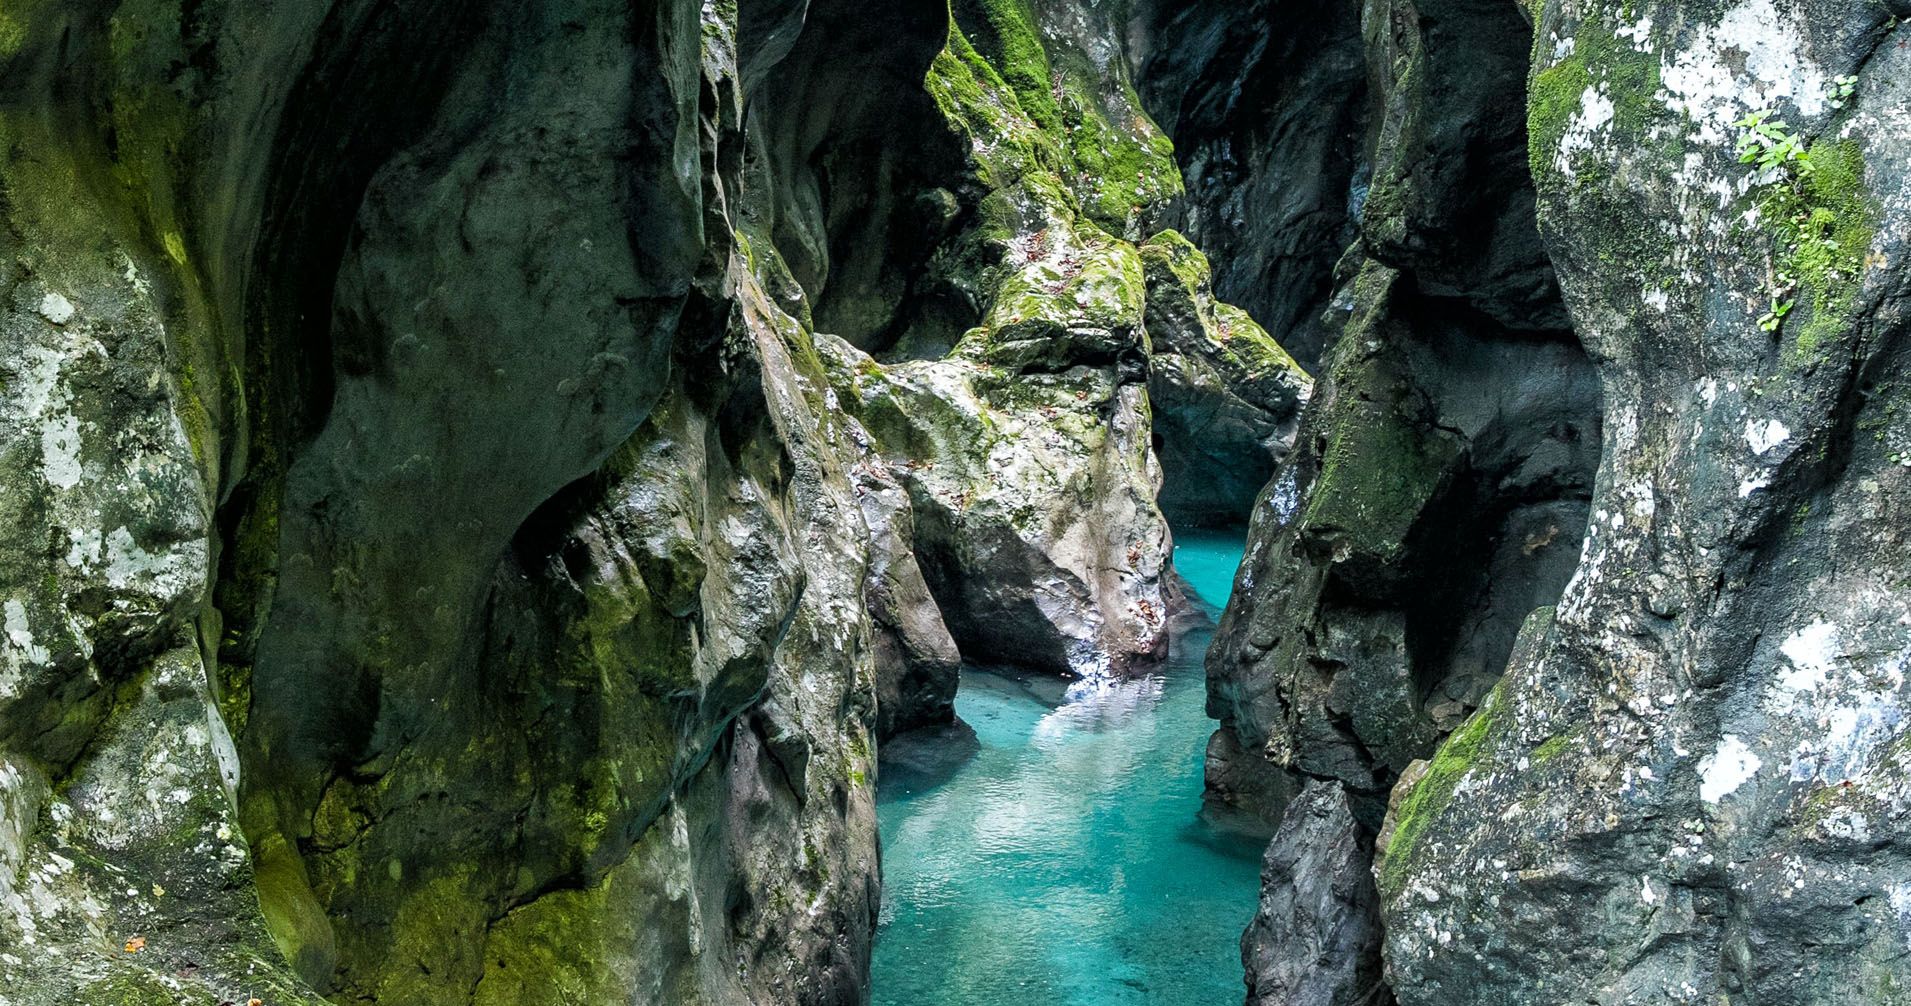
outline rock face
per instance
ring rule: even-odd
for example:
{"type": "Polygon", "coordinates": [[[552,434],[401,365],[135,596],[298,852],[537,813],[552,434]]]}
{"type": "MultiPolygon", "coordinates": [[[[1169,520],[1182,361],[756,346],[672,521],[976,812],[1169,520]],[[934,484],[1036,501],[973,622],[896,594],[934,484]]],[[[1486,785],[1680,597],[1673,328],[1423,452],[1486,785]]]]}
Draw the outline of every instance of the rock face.
{"type": "Polygon", "coordinates": [[[1211,654],[1209,791],[1280,826],[1245,953],[1252,1002],[1460,1004],[1905,1002],[1911,965],[1906,742],[1911,205],[1911,3],[1814,0],[1376,0],[1179,4],[1033,0],[522,2],[73,0],[0,9],[0,939],[0,998],[9,1003],[828,1004],[864,1002],[879,875],[872,778],[881,738],[949,722],[965,659],[1092,677],[1143,670],[1164,653],[1177,598],[1167,521],[1253,521],[1248,557],[1211,654]]]}
{"type": "Polygon", "coordinates": [[[1381,879],[1387,907],[1390,972],[1404,1002],[1893,1002],[1904,996],[1907,946],[1903,733],[1907,631],[1902,401],[1911,225],[1911,56],[1898,7],[1745,2],[1694,10],[1656,8],[1622,17],[1615,4],[1548,3],[1539,15],[1532,87],[1532,161],[1541,197],[1540,221],[1580,334],[1601,361],[1608,434],[1582,562],[1554,617],[1511,668],[1496,700],[1443,747],[1427,777],[1406,794],[1381,879]],[[1802,153],[1747,167],[1735,154],[1746,116],[1770,108],[1802,153]],[[1477,953],[1439,953],[1448,939],[1477,953]]]}
{"type": "Polygon", "coordinates": [[[1335,339],[1294,453],[1257,507],[1241,584],[1210,653],[1210,712],[1223,722],[1207,766],[1212,795],[1278,820],[1280,801],[1308,777],[1341,781],[1368,827],[1375,828],[1396,775],[1475,709],[1496,680],[1527,613],[1556,599],[1577,561],[1600,439],[1599,381],[1564,324],[1546,257],[1531,233],[1533,205],[1520,126],[1493,85],[1525,58],[1525,26],[1515,11],[1441,12],[1438,32],[1424,26],[1435,13],[1374,3],[1365,13],[1372,89],[1383,110],[1373,122],[1371,192],[1358,213],[1358,239],[1339,265],[1340,289],[1325,321],[1335,339]],[[1486,249],[1454,238],[1461,231],[1510,236],[1486,249]]]}
{"type": "MultiPolygon", "coordinates": [[[[448,11],[426,4],[182,11],[165,4],[39,8],[6,21],[8,77],[39,112],[6,113],[8,462],[6,584],[4,988],[28,1001],[314,1001],[315,995],[409,1003],[852,1001],[862,996],[875,894],[872,626],[861,603],[869,538],[808,329],[771,252],[752,253],[742,210],[783,195],[744,183],[739,155],[749,142],[735,12],[555,3],[448,11]],[[448,47],[469,55],[455,66],[415,55],[448,47]]],[[[897,72],[920,76],[943,45],[946,23],[934,6],[895,15],[897,72]]]]}
{"type": "Polygon", "coordinates": [[[1320,360],[1331,337],[1322,317],[1334,292],[1334,265],[1353,237],[1372,171],[1362,137],[1371,114],[1362,34],[1363,5],[1323,0],[1248,0],[1227,4],[1142,0],[1134,5],[1131,33],[1138,89],[1148,109],[1171,135],[1185,175],[1187,197],[1180,211],[1185,232],[1216,261],[1215,287],[1220,297],[1244,307],[1310,368],[1320,360]]]}
{"type": "MultiPolygon", "coordinates": [[[[1183,193],[1172,150],[1128,81],[1125,22],[1095,5],[908,2],[877,9],[845,2],[227,3],[85,0],[0,11],[0,466],[0,613],[0,986],[9,1002],[241,1002],[822,1004],[864,1001],[878,877],[872,789],[878,737],[948,721],[963,658],[1083,675],[1126,673],[1163,655],[1175,594],[1158,456],[1260,472],[1286,451],[1307,380],[1276,343],[1209,292],[1205,261],[1172,234],[1146,243],[1183,193]]],[[[1188,504],[1244,507],[1242,483],[1188,504]]]]}
{"type": "Polygon", "coordinates": [[[1147,328],[1154,342],[1149,387],[1164,475],[1159,500],[1164,512],[1181,524],[1239,523],[1294,442],[1301,410],[1312,390],[1312,379],[1244,310],[1214,299],[1207,258],[1181,235],[1164,230],[1141,248],[1147,284],[1147,328]]]}
{"type": "Polygon", "coordinates": [[[1379,899],[1371,872],[1372,836],[1356,822],[1340,783],[1310,783],[1287,809],[1281,827],[1265,853],[1260,908],[1241,939],[1249,1006],[1384,1006],[1391,1002],[1381,978],[1379,899]]]}
{"type": "MultiPolygon", "coordinates": [[[[1359,241],[1338,269],[1330,348],[1294,454],[1262,498],[1246,566],[1211,659],[1213,710],[1226,724],[1210,749],[1210,786],[1275,814],[1307,778],[1344,783],[1356,820],[1375,825],[1387,982],[1401,1003],[1897,1002],[1910,967],[1903,832],[1904,517],[1894,506],[1906,451],[1894,420],[1906,332],[1908,80],[1902,9],[1752,1],[1706,6],[1555,1],[1531,7],[1427,2],[1365,5],[1372,187],[1358,215],[1359,241]],[[1528,27],[1533,17],[1526,142],[1506,114],[1528,27]]],[[[1285,919],[1299,881],[1266,892],[1263,912],[1285,919]]]]}

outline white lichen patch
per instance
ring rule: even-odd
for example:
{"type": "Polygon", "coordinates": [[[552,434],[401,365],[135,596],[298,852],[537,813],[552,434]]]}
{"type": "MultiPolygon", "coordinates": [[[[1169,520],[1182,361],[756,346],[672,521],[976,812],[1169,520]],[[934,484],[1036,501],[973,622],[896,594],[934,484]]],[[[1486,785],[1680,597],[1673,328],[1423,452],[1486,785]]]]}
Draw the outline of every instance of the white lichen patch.
{"type": "Polygon", "coordinates": [[[1790,691],[1813,691],[1825,683],[1838,655],[1839,633],[1836,625],[1817,619],[1811,624],[1793,633],[1781,644],[1780,651],[1792,664],[1792,669],[1779,677],[1780,688],[1790,691]]]}
{"type": "Polygon", "coordinates": [[[1701,760],[1698,770],[1701,778],[1700,795],[1705,802],[1716,804],[1752,779],[1763,765],[1763,761],[1735,734],[1726,734],[1720,740],[1714,753],[1701,760]]]}
{"type": "Polygon", "coordinates": [[[1555,157],[1554,166],[1561,174],[1569,179],[1576,176],[1573,165],[1579,154],[1594,150],[1596,137],[1612,123],[1616,110],[1616,104],[1602,86],[1595,85],[1587,88],[1581,95],[1581,105],[1570,120],[1555,157]]]}
{"type": "Polygon", "coordinates": [[[1682,48],[1668,55],[1661,65],[1662,98],[1667,108],[1690,119],[1693,141],[1704,146],[1730,145],[1736,134],[1732,124],[1748,112],[1792,103],[1807,117],[1824,111],[1828,76],[1810,60],[1796,12],[1782,12],[1774,0],[1748,0],[1726,12],[1716,25],[1694,33],[1682,48]]]}
{"type": "Polygon", "coordinates": [[[74,305],[64,296],[56,292],[49,292],[42,298],[37,311],[49,322],[55,325],[63,325],[72,320],[76,313],[74,305]]]}
{"type": "Polygon", "coordinates": [[[1898,883],[1891,886],[1888,891],[1888,901],[1897,918],[1900,928],[1904,933],[1907,949],[1911,949],[1911,884],[1898,883]]]}
{"type": "Polygon", "coordinates": [[[1755,420],[1748,422],[1745,432],[1745,440],[1755,455],[1762,456],[1790,439],[1792,433],[1787,426],[1778,420],[1770,419],[1761,423],[1755,420]]]}
{"type": "Polygon", "coordinates": [[[25,607],[19,599],[8,599],[4,605],[5,650],[0,655],[0,699],[10,699],[18,694],[29,667],[43,666],[50,661],[50,651],[37,640],[32,630],[25,607]]]}

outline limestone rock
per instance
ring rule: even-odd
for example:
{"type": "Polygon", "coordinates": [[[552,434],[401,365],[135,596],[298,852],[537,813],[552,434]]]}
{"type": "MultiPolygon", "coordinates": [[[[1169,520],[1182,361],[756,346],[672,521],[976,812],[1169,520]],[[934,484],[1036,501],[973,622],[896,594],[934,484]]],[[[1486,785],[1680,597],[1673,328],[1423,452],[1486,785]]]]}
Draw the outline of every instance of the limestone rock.
{"type": "MultiPolygon", "coordinates": [[[[944,622],[916,557],[914,513],[907,488],[873,451],[856,463],[852,476],[870,538],[870,563],[864,591],[876,631],[874,646],[879,736],[887,737],[910,729],[952,722],[962,654],[944,622]]],[[[867,442],[866,431],[858,437],[867,442]]]]}
{"type": "MultiPolygon", "coordinates": [[[[1508,244],[1484,260],[1449,235],[1454,216],[1487,213],[1493,233],[1528,225],[1533,211],[1516,124],[1503,129],[1501,99],[1479,75],[1523,54],[1516,11],[1480,11],[1429,32],[1411,9],[1390,16],[1378,5],[1368,11],[1372,46],[1397,54],[1370,82],[1388,104],[1376,123],[1374,194],[1362,208],[1358,242],[1342,262],[1328,327],[1336,336],[1292,454],[1256,504],[1243,583],[1209,654],[1211,708],[1244,751],[1257,751],[1281,771],[1342,781],[1366,826],[1377,827],[1393,778],[1473,709],[1498,677],[1527,612],[1555,600],[1577,563],[1600,438],[1600,392],[1591,365],[1567,331],[1532,329],[1560,318],[1549,264],[1535,242],[1508,244]],[[1479,155],[1461,159],[1447,148],[1473,142],[1453,133],[1455,116],[1493,126],[1479,155]],[[1472,104],[1433,111],[1419,95],[1429,76],[1472,104]],[[1422,176],[1411,167],[1427,158],[1443,166],[1469,164],[1472,175],[1422,176]],[[1478,44],[1455,48],[1450,32],[1472,36],[1478,44]]],[[[1237,784],[1217,777],[1212,790],[1238,793],[1237,784]]]]}
{"type": "Polygon", "coordinates": [[[1539,11],[1530,115],[1541,224],[1576,326],[1600,359],[1609,431],[1583,561],[1540,643],[1512,662],[1499,699],[1451,740],[1403,805],[1416,840],[1390,852],[1384,876],[1391,978],[1403,1002],[1890,1002],[1903,994],[1907,929],[1893,899],[1908,881],[1903,855],[1902,666],[1906,647],[1902,431],[1893,421],[1905,357],[1908,233],[1911,70],[1899,8],[1751,1],[1663,12],[1644,25],[1608,5],[1554,2],[1539,11]],[[1748,166],[1736,154],[1746,116],[1771,107],[1801,155],[1748,166]],[[1434,935],[1477,952],[1441,953],[1434,935]],[[1740,63],[1732,51],[1771,54],[1740,63]]]}
{"type": "Polygon", "coordinates": [[[1182,193],[1171,149],[1129,81],[1120,12],[1089,5],[611,2],[177,3],[80,0],[0,12],[0,183],[0,759],[0,985],[11,1003],[373,1000],[432,1006],[519,1003],[850,1004],[864,1000],[878,879],[873,792],[877,735],[947,721],[961,656],[1095,675],[1143,666],[1163,653],[1174,594],[1148,395],[1147,282],[1137,244],[1182,193]]]}
{"type": "Polygon", "coordinates": [[[1160,505],[1171,518],[1188,523],[1238,524],[1252,509],[1255,498],[1293,446],[1301,410],[1312,391],[1312,379],[1245,311],[1214,299],[1207,258],[1181,235],[1165,230],[1141,248],[1147,284],[1147,326],[1152,346],[1149,389],[1164,476],[1160,505]]]}
{"type": "Polygon", "coordinates": [[[1264,856],[1260,907],[1241,940],[1246,973],[1248,1006],[1385,1006],[1392,1001],[1381,981],[1379,898],[1369,867],[1372,836],[1356,822],[1340,783],[1313,782],[1288,807],[1280,829],[1264,856]]]}
{"type": "Polygon", "coordinates": [[[1352,240],[1370,188],[1372,165],[1363,140],[1371,113],[1363,28],[1364,5],[1330,0],[1247,0],[1226,4],[1141,0],[1134,4],[1130,30],[1137,88],[1148,110],[1173,139],[1188,191],[1175,224],[1214,260],[1216,294],[1248,311],[1309,369],[1317,367],[1331,339],[1323,317],[1335,292],[1334,266],[1352,240]]]}

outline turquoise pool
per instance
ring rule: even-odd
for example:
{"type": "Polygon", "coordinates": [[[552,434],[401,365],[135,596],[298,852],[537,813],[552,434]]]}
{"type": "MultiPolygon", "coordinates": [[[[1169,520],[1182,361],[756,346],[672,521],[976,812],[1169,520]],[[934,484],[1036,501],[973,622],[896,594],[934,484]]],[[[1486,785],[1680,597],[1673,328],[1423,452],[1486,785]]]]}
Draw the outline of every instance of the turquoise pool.
{"type": "MultiPolygon", "coordinates": [[[[885,763],[879,791],[879,814],[884,847],[884,900],[873,965],[873,998],[879,1006],[1105,1006],[1112,1004],[1225,1005],[1243,998],[1237,939],[1256,905],[1259,843],[1217,830],[1201,820],[1202,750],[1214,724],[1205,717],[1202,660],[1211,631],[1191,632],[1163,674],[1064,701],[1062,682],[964,671],[957,712],[975,731],[945,738],[932,758],[916,752],[885,763]]],[[[1187,531],[1177,535],[1176,564],[1205,604],[1216,612],[1225,602],[1243,549],[1239,536],[1187,531]]]]}

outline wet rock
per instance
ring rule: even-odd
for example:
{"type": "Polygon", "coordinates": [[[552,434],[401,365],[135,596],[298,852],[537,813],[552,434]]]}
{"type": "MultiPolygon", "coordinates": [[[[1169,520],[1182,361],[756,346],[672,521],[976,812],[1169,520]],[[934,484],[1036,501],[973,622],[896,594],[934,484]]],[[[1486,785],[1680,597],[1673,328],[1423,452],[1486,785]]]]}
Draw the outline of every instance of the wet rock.
{"type": "Polygon", "coordinates": [[[169,375],[168,275],[122,226],[121,207],[89,199],[60,145],[67,137],[9,121],[9,143],[0,170],[8,195],[0,271],[0,680],[0,989],[29,1003],[241,999],[249,987],[286,1003],[317,1003],[279,956],[252,892],[252,870],[233,800],[239,769],[210,657],[220,629],[203,604],[214,548],[203,429],[174,407],[183,391],[169,375]]]}
{"type": "Polygon", "coordinates": [[[1539,10],[1530,117],[1542,229],[1577,329],[1600,360],[1608,434],[1583,559],[1553,618],[1515,656],[1494,700],[1442,748],[1427,776],[1402,794],[1399,831],[1382,872],[1390,974],[1403,1002],[1891,1001],[1904,987],[1906,923],[1891,899],[1908,882],[1901,844],[1905,626],[1901,432],[1892,423],[1905,356],[1907,151],[1905,11],[1747,1],[1635,20],[1603,5],[1549,3],[1539,10]],[[1738,161],[1739,121],[1770,106],[1803,151],[1763,168],[1738,161]],[[1737,61],[1727,50],[1772,53],[1772,60],[1737,61]]]}
{"type": "Polygon", "coordinates": [[[1149,392],[1164,477],[1159,500],[1164,513],[1184,524],[1239,524],[1252,510],[1254,500],[1293,445],[1301,410],[1312,390],[1312,378],[1243,310],[1214,300],[1207,258],[1181,235],[1167,230],[1141,247],[1147,286],[1146,322],[1151,341],[1149,392]]]}
{"type": "Polygon", "coordinates": [[[1357,824],[1340,783],[1312,782],[1289,804],[1280,828],[1264,855],[1260,906],[1240,941],[1246,974],[1248,1006],[1386,1006],[1393,1001],[1381,980],[1379,897],[1371,873],[1372,835],[1357,824]]]}
{"type": "Polygon", "coordinates": [[[1140,109],[1110,13],[1077,5],[783,3],[627,5],[601,2],[190,5],[85,1],[0,14],[6,94],[0,237],[0,608],[0,985],[26,1005],[125,1000],[316,1002],[320,997],[447,1005],[565,1002],[852,1003],[864,1000],[878,874],[873,802],[876,735],[947,720],[961,653],[1075,674],[1116,673],[1160,657],[1176,598],[1151,442],[1147,285],[1138,242],[1181,192],[1168,141],[1140,109]]]}
{"type": "Polygon", "coordinates": [[[1332,338],[1321,317],[1334,293],[1334,266],[1353,237],[1368,194],[1372,170],[1363,136],[1370,114],[1361,5],[1318,0],[1295,3],[1254,0],[1231,4],[1184,4],[1145,0],[1133,6],[1130,55],[1142,102],[1175,142],[1175,155],[1186,177],[1187,195],[1175,224],[1215,261],[1215,289],[1220,299],[1242,306],[1306,367],[1315,368],[1332,338]]]}
{"type": "MultiPolygon", "coordinates": [[[[1237,736],[1231,747],[1260,754],[1280,771],[1342,781],[1364,824],[1377,828],[1393,779],[1471,711],[1498,677],[1527,612],[1556,599],[1577,563],[1601,436],[1600,389],[1590,362],[1561,322],[1550,265],[1536,242],[1508,242],[1480,260],[1478,247],[1452,241],[1453,220],[1475,218],[1487,234],[1530,226],[1532,209],[1517,121],[1508,127],[1489,70],[1524,54],[1516,11],[1445,12],[1431,30],[1432,13],[1379,6],[1367,10],[1373,93],[1385,101],[1372,138],[1376,171],[1355,244],[1339,267],[1337,296],[1326,322],[1334,338],[1294,451],[1256,505],[1243,582],[1209,653],[1211,710],[1237,736]],[[1472,110],[1423,107],[1429,78],[1472,110]],[[1461,119],[1481,123],[1480,136],[1455,125],[1461,119]],[[1479,43],[1455,49],[1459,36],[1479,43]]],[[[1234,780],[1215,778],[1214,793],[1245,793],[1234,780]]]]}
{"type": "Polygon", "coordinates": [[[914,514],[907,490],[881,460],[869,455],[857,464],[852,476],[870,538],[870,563],[864,593],[876,631],[875,650],[878,735],[884,738],[913,729],[952,722],[962,655],[942,618],[915,556],[914,514]]]}

